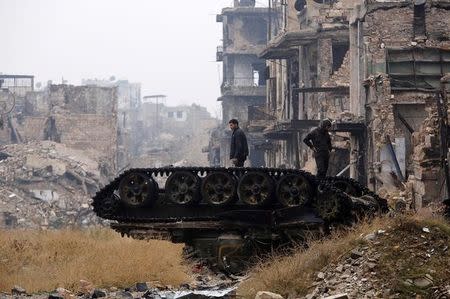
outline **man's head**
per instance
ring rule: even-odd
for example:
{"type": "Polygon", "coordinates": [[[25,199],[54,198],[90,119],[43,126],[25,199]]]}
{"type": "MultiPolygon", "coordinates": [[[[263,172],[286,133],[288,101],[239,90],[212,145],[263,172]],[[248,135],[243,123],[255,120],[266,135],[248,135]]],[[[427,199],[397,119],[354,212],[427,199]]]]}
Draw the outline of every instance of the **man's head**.
{"type": "Polygon", "coordinates": [[[328,119],[326,119],[322,121],[320,127],[325,130],[328,131],[331,129],[331,125],[332,125],[330,120],[328,119]]]}
{"type": "Polygon", "coordinates": [[[234,130],[238,128],[239,126],[238,120],[236,119],[231,119],[229,122],[229,126],[231,130],[234,130]]]}

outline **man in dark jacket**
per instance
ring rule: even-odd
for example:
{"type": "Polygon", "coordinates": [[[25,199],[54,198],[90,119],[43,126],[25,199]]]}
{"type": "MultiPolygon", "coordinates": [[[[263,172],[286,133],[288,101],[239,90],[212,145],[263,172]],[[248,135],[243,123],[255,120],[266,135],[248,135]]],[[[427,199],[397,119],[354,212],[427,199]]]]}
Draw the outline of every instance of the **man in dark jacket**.
{"type": "Polygon", "coordinates": [[[229,126],[232,131],[230,150],[230,158],[232,162],[235,167],[243,167],[246,159],[248,155],[248,146],[246,137],[243,131],[239,127],[238,121],[235,119],[231,119],[229,122],[229,126]]]}
{"type": "Polygon", "coordinates": [[[325,177],[328,169],[329,160],[331,149],[332,151],[331,138],[329,132],[331,128],[331,121],[325,118],[319,126],[312,131],[304,138],[303,142],[314,151],[314,156],[316,161],[317,171],[317,177],[321,178],[325,177]]]}

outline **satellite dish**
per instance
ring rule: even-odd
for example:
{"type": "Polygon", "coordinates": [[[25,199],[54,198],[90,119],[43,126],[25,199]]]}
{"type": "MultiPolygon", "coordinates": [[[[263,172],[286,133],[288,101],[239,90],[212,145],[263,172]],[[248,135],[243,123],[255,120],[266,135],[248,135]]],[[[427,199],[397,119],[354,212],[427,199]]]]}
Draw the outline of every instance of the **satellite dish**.
{"type": "Polygon", "coordinates": [[[15,97],[13,93],[7,89],[1,89],[0,92],[0,113],[1,115],[8,114],[14,109],[15,105],[15,97]]]}

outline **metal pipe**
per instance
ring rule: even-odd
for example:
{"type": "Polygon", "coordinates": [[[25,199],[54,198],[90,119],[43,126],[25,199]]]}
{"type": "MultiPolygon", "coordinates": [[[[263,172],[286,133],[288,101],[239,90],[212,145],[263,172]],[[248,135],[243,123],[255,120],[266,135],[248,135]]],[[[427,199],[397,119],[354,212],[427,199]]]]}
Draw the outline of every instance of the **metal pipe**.
{"type": "Polygon", "coordinates": [[[402,113],[398,112],[397,113],[399,119],[405,126],[411,134],[414,133],[414,130],[404,118],[401,114],[402,113]]]}
{"type": "Polygon", "coordinates": [[[350,168],[351,164],[348,165],[343,169],[336,175],[337,177],[341,176],[344,172],[350,168]]]}
{"type": "Polygon", "coordinates": [[[390,139],[389,135],[386,135],[386,139],[388,146],[389,150],[393,160],[394,160],[394,165],[396,169],[397,174],[398,174],[401,181],[404,181],[404,177],[401,171],[393,146],[390,139]]]}

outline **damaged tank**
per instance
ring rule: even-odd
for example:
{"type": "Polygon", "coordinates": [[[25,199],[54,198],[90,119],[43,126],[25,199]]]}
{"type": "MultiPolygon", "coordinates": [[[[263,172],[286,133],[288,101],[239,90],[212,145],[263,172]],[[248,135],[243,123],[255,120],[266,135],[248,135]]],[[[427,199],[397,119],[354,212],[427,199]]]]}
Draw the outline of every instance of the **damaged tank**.
{"type": "Polygon", "coordinates": [[[111,227],[122,234],[140,239],[164,238],[176,243],[185,243],[186,255],[206,260],[224,270],[237,273],[256,253],[303,241],[313,233],[323,234],[332,225],[350,225],[362,216],[373,215],[388,211],[387,202],[354,180],[341,177],[330,177],[320,180],[310,173],[301,170],[272,168],[222,168],[200,167],[165,167],[159,168],[131,169],[124,172],[97,193],[93,199],[94,212],[101,218],[112,220],[111,227]],[[165,179],[165,187],[160,187],[157,182],[160,178],[165,179]]]}

